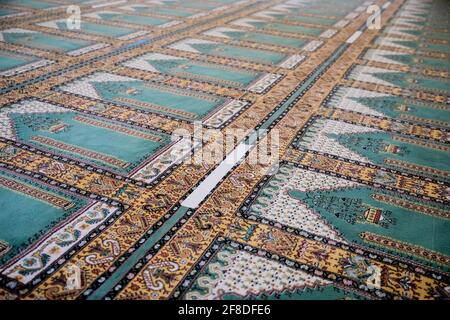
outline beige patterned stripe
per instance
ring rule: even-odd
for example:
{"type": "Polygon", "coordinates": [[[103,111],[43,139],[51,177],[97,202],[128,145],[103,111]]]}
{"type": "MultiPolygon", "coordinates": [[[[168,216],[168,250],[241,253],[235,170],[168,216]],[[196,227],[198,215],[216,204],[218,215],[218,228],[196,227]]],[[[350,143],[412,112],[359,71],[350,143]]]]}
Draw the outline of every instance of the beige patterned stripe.
{"type": "Polygon", "coordinates": [[[156,105],[136,100],[127,98],[125,98],[119,97],[121,98],[117,98],[116,97],[117,101],[128,104],[136,105],[143,108],[153,110],[160,111],[185,117],[191,119],[195,119],[198,117],[196,114],[184,111],[174,109],[166,107],[156,105]]]}
{"type": "Polygon", "coordinates": [[[431,207],[423,205],[410,201],[386,195],[378,194],[374,194],[372,197],[376,200],[398,207],[401,207],[410,210],[422,213],[428,215],[449,219],[450,217],[450,211],[431,207]]]}
{"type": "Polygon", "coordinates": [[[401,115],[400,118],[407,121],[412,121],[425,123],[433,125],[448,126],[450,126],[450,123],[443,121],[436,120],[423,118],[418,117],[409,115],[401,115]]]}
{"type": "Polygon", "coordinates": [[[110,156],[105,155],[89,150],[70,145],[64,143],[50,138],[39,136],[32,136],[31,140],[42,144],[62,150],[75,153],[97,160],[113,165],[117,167],[126,168],[129,164],[129,163],[110,156]]]}
{"type": "Polygon", "coordinates": [[[374,244],[394,250],[417,256],[428,260],[435,261],[446,265],[450,265],[450,257],[441,254],[418,246],[405,243],[382,236],[378,235],[368,232],[364,232],[360,234],[360,235],[363,240],[374,244]]]}
{"type": "Polygon", "coordinates": [[[184,90],[171,87],[162,86],[154,83],[150,83],[146,82],[145,81],[144,86],[151,89],[156,89],[165,92],[171,93],[177,95],[181,95],[187,97],[193,97],[210,101],[214,102],[218,102],[218,98],[214,96],[203,93],[191,91],[184,90]]]}
{"type": "Polygon", "coordinates": [[[428,148],[438,150],[449,152],[450,152],[450,147],[445,145],[438,144],[411,138],[403,137],[395,135],[394,134],[393,139],[396,141],[417,145],[428,148]]]}
{"type": "Polygon", "coordinates": [[[127,135],[136,137],[156,142],[161,142],[162,138],[158,136],[143,132],[135,130],[130,129],[122,126],[112,124],[101,121],[96,120],[87,118],[83,116],[75,116],[73,119],[80,122],[97,127],[103,128],[107,129],[126,134],[127,135]]]}
{"type": "Polygon", "coordinates": [[[65,199],[51,194],[32,187],[26,185],[13,180],[8,179],[0,176],[0,185],[12,190],[28,195],[32,197],[48,203],[56,207],[66,210],[73,207],[73,203],[65,199]]]}
{"type": "Polygon", "coordinates": [[[399,160],[391,159],[384,159],[386,160],[384,162],[388,165],[404,168],[418,172],[423,172],[443,177],[450,177],[450,172],[445,171],[425,166],[418,165],[399,160]]]}

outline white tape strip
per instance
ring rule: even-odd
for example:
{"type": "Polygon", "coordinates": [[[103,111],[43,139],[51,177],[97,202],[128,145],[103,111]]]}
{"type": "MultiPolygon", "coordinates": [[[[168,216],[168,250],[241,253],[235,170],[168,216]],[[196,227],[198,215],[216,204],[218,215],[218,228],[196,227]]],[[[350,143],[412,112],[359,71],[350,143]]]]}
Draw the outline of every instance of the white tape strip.
{"type": "Polygon", "coordinates": [[[346,40],[346,43],[351,44],[353,43],[361,36],[362,32],[362,31],[357,30],[359,31],[357,31],[350,37],[346,40]]]}
{"type": "Polygon", "coordinates": [[[182,206],[194,209],[198,207],[200,203],[204,200],[217,185],[226,174],[237,164],[238,164],[245,155],[245,153],[253,146],[243,143],[241,143],[220,163],[218,167],[211,172],[200,184],[181,204],[182,206]]]}

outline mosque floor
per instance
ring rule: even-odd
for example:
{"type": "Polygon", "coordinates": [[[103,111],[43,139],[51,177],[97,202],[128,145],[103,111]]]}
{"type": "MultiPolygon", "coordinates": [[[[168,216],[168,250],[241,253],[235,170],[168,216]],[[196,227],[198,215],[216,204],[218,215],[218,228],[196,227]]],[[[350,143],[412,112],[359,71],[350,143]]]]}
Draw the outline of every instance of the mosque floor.
{"type": "Polygon", "coordinates": [[[443,0],[133,0],[129,1],[77,0],[1,0],[0,5],[0,299],[123,299],[151,300],[182,299],[333,300],[342,299],[450,299],[450,2],[443,0]]]}

